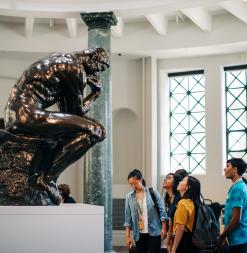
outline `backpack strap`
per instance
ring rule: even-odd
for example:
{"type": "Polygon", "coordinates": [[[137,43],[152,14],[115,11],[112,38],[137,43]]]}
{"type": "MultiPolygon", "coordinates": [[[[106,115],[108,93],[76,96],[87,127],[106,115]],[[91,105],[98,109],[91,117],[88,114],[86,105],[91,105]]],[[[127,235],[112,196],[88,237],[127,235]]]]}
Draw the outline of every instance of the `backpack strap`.
{"type": "Polygon", "coordinates": [[[158,206],[156,197],[154,191],[152,187],[150,187],[149,190],[149,192],[154,203],[156,209],[159,217],[160,217],[160,213],[159,208],[158,206]]]}
{"type": "Polygon", "coordinates": [[[200,193],[199,205],[202,204],[206,204],[205,201],[206,200],[208,200],[203,197],[202,193],[200,193]]]}
{"type": "Polygon", "coordinates": [[[201,193],[200,196],[202,199],[203,200],[201,200],[197,203],[193,201],[195,210],[195,214],[194,219],[192,230],[191,232],[190,231],[186,225],[185,226],[186,230],[187,228],[187,232],[188,232],[192,233],[192,235],[195,229],[198,215],[198,213],[200,206],[204,203],[204,199],[201,193]]]}

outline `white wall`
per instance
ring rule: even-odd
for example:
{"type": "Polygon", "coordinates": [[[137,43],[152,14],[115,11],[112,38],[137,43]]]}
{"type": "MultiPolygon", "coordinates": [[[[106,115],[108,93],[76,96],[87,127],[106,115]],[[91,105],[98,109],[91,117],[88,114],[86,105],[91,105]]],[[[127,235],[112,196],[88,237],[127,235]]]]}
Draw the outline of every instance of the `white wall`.
{"type": "Polygon", "coordinates": [[[112,84],[112,110],[113,112],[120,109],[125,108],[131,110],[135,114],[140,115],[142,110],[141,98],[142,86],[142,69],[141,60],[136,59],[130,60],[126,58],[119,56],[112,59],[111,67],[112,67],[111,73],[112,77],[111,76],[112,84]]]}
{"type": "Polygon", "coordinates": [[[130,189],[127,180],[128,173],[134,168],[141,170],[147,184],[156,187],[158,175],[157,164],[157,72],[156,59],[152,58],[144,58],[139,60],[122,58],[120,57],[112,61],[112,70],[113,126],[113,150],[113,198],[124,198],[126,194],[130,189]],[[125,119],[118,119],[118,123],[115,119],[118,114],[124,111],[129,113],[121,113],[125,119]],[[133,115],[132,120],[126,116],[132,113],[133,115]],[[129,156],[125,156],[128,151],[129,156]],[[122,168],[120,172],[118,166],[122,168]],[[121,166],[119,163],[121,160],[121,166]]]}
{"type": "Polygon", "coordinates": [[[0,76],[1,97],[0,102],[0,117],[3,118],[4,116],[4,109],[6,105],[8,98],[8,96],[12,87],[16,81],[17,80],[13,77],[7,77],[0,76]]]}
{"type": "Polygon", "coordinates": [[[141,162],[140,142],[139,126],[138,118],[136,114],[132,111],[128,109],[119,109],[113,113],[113,184],[126,184],[127,173],[135,168],[141,169],[140,160],[141,162]]]}
{"type": "Polygon", "coordinates": [[[11,89],[14,85],[16,81],[20,76],[23,70],[32,63],[32,59],[30,60],[21,60],[17,58],[13,58],[11,59],[7,56],[9,55],[0,54],[0,87],[1,91],[0,106],[0,117],[4,117],[4,109],[6,105],[9,94],[11,89]]]}
{"type": "Polygon", "coordinates": [[[141,147],[143,126],[142,121],[142,67],[141,60],[128,60],[123,57],[117,57],[112,60],[112,100],[113,122],[113,185],[114,183],[113,192],[113,197],[119,196],[119,197],[123,198],[128,190],[127,175],[131,170],[136,168],[142,171],[143,170],[142,163],[142,151],[141,147]]]}

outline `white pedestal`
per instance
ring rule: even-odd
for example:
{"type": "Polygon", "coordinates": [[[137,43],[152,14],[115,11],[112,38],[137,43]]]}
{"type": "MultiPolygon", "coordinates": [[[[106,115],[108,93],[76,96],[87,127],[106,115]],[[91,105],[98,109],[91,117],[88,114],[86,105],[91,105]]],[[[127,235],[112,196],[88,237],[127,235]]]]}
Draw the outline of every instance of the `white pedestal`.
{"type": "Polygon", "coordinates": [[[59,206],[0,206],[0,252],[3,253],[104,253],[104,208],[99,206],[95,206],[83,204],[66,204],[59,206]]]}

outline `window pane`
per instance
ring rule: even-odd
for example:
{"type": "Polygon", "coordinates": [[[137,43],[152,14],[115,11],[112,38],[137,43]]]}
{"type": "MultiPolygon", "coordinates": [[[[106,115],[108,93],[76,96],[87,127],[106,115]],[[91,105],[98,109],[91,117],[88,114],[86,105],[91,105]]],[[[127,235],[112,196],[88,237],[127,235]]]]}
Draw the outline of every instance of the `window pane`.
{"type": "Polygon", "coordinates": [[[170,139],[171,139],[170,152],[174,154],[187,153],[188,145],[188,141],[187,134],[176,134],[172,135],[170,139]],[[180,149],[182,148],[183,150],[180,149]]]}
{"type": "Polygon", "coordinates": [[[241,151],[246,149],[246,136],[245,132],[241,132],[243,131],[239,132],[230,132],[229,135],[228,139],[229,143],[229,147],[228,145],[230,151],[241,151]]]}
{"type": "Polygon", "coordinates": [[[195,174],[205,174],[205,100],[204,75],[202,74],[193,73],[189,75],[170,77],[170,161],[171,171],[174,171],[178,169],[184,169],[195,174]]]}
{"type": "Polygon", "coordinates": [[[186,171],[189,166],[189,160],[187,158],[187,154],[180,154],[178,155],[173,155],[171,158],[171,163],[174,169],[174,170],[181,169],[186,169],[186,171]]]}
{"type": "Polygon", "coordinates": [[[234,130],[241,130],[245,129],[246,125],[246,110],[242,109],[238,109],[240,110],[229,110],[228,113],[227,117],[228,129],[229,130],[233,131],[234,130]]]}
{"type": "Polygon", "coordinates": [[[230,88],[232,89],[237,88],[243,88],[245,84],[245,71],[239,70],[238,71],[234,70],[232,71],[227,71],[226,74],[226,85],[230,88]]]}
{"type": "Polygon", "coordinates": [[[195,174],[205,174],[205,154],[195,154],[193,155],[192,156],[190,162],[190,166],[194,168],[191,172],[195,174]]]}
{"type": "Polygon", "coordinates": [[[175,97],[173,95],[170,99],[170,109],[172,113],[187,113],[188,107],[188,102],[186,94],[176,94],[175,97]]]}
{"type": "Polygon", "coordinates": [[[189,125],[188,122],[188,117],[187,113],[185,114],[174,114],[170,116],[170,124],[173,130],[173,133],[187,133],[187,129],[189,125]]]}
{"type": "Polygon", "coordinates": [[[241,88],[237,89],[228,89],[227,97],[228,109],[236,109],[245,108],[245,105],[244,100],[246,97],[246,90],[241,88]]]}

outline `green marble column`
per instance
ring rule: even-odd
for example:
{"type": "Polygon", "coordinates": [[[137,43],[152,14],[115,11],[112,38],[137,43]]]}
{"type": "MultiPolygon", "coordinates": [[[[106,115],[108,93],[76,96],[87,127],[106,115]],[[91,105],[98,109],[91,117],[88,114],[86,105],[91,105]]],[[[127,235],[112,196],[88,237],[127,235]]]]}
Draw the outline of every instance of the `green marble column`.
{"type": "MultiPolygon", "coordinates": [[[[101,96],[97,100],[90,111],[89,116],[101,122],[106,129],[106,139],[101,143],[95,145],[87,154],[84,160],[84,202],[88,204],[92,204],[104,206],[105,213],[104,228],[104,248],[105,252],[113,252],[112,249],[112,94],[110,76],[110,69],[109,69],[101,74],[102,92],[101,96]]],[[[108,52],[110,56],[111,53],[111,26],[117,24],[117,20],[113,12],[105,12],[103,13],[81,13],[82,20],[87,24],[89,33],[88,38],[88,48],[97,47],[104,47],[108,52]]]]}

